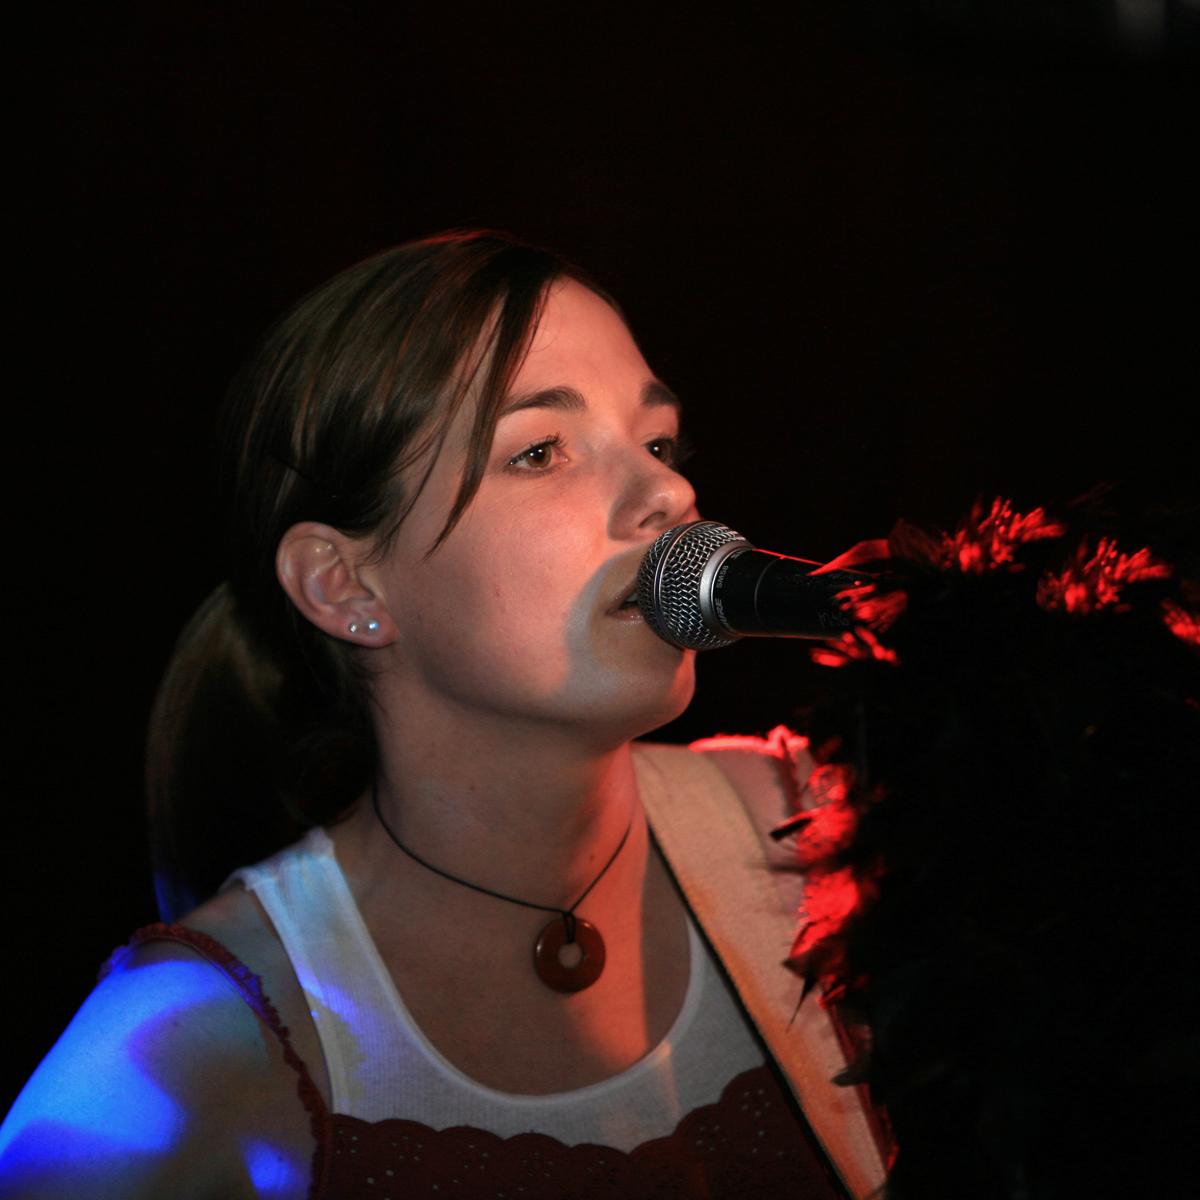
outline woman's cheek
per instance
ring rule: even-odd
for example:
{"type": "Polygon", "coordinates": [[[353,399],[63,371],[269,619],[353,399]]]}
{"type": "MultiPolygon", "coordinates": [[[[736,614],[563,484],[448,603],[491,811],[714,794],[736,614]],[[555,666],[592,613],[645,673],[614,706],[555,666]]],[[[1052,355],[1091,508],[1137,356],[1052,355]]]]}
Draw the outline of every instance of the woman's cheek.
{"type": "Polygon", "coordinates": [[[443,691],[464,701],[493,703],[500,709],[561,693],[570,678],[571,663],[562,623],[552,619],[553,604],[540,604],[502,589],[490,592],[490,603],[465,602],[446,597],[447,602],[428,611],[421,623],[415,665],[435,690],[443,691]]]}

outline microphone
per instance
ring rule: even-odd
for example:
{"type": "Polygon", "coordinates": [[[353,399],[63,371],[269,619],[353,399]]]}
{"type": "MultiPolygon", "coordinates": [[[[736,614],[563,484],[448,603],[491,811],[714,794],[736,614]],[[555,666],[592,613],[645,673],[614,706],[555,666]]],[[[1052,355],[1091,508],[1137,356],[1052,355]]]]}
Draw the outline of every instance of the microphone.
{"type": "Polygon", "coordinates": [[[825,639],[849,629],[852,623],[837,597],[840,592],[872,582],[869,575],[844,569],[813,575],[817,563],[757,549],[737,532],[717,522],[703,520],[674,527],[655,539],[637,572],[637,600],[644,618],[653,631],[665,640],[683,649],[710,649],[728,645],[747,635],[825,639]]]}

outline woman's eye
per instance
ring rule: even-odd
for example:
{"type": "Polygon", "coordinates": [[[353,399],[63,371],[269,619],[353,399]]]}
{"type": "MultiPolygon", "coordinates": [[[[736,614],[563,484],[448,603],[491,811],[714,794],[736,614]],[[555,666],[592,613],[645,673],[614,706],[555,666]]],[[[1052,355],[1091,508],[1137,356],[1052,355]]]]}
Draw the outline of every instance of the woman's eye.
{"type": "Polygon", "coordinates": [[[646,448],[651,455],[675,469],[690,455],[690,449],[682,436],[680,437],[666,437],[657,439],[647,444],[646,448]]]}
{"type": "Polygon", "coordinates": [[[508,465],[517,468],[524,467],[536,470],[544,470],[552,465],[555,457],[555,449],[559,444],[559,439],[555,438],[544,441],[528,448],[510,459],[508,465]]]}

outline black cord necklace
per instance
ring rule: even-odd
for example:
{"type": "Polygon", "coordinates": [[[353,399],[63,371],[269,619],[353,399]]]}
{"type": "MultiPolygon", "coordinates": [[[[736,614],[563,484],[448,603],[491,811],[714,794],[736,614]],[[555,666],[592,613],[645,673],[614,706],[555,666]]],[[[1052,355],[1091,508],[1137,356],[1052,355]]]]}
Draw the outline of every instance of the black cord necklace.
{"type": "Polygon", "coordinates": [[[447,880],[503,901],[529,908],[555,913],[562,919],[549,922],[540,932],[534,948],[534,969],[540,980],[553,990],[566,993],[578,992],[592,985],[602,973],[606,957],[605,944],[598,930],[589,922],[574,915],[575,910],[601,880],[621,852],[632,828],[632,818],[619,844],[600,872],[568,909],[538,904],[511,897],[461,879],[431,864],[405,846],[386,822],[379,806],[377,786],[372,783],[372,805],[381,825],[398,848],[416,863],[447,880]]]}

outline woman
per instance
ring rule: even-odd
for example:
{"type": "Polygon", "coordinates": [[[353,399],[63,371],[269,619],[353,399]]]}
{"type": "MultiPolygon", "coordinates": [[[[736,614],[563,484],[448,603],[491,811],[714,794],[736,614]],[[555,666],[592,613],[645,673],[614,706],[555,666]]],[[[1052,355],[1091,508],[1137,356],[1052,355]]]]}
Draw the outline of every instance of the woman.
{"type": "MultiPolygon", "coordinates": [[[[223,482],[229,502],[231,575],[186,630],[160,695],[152,731],[149,778],[162,910],[181,921],[144,932],[114,966],[20,1096],[5,1125],[4,1180],[11,1195],[382,1196],[434,1190],[457,1195],[837,1195],[839,1183],[770,1074],[758,1039],[701,942],[646,822],[647,795],[668,815],[682,789],[731,807],[730,778],[762,826],[788,811],[777,763],[764,743],[714,749],[728,774],[682,749],[634,754],[630,741],[678,715],[693,693],[693,658],[654,637],[631,599],[640,558],[660,532],[697,516],[691,485],[677,472],[678,402],[649,370],[613,302],[555,256],[495,235],[466,233],[406,245],[353,268],[300,304],[275,330],[234,392],[227,415],[223,482]],[[308,829],[304,840],[218,887],[232,869],[277,850],[308,829]]],[[[856,1189],[873,1167],[837,1166],[856,1189]]]]}

